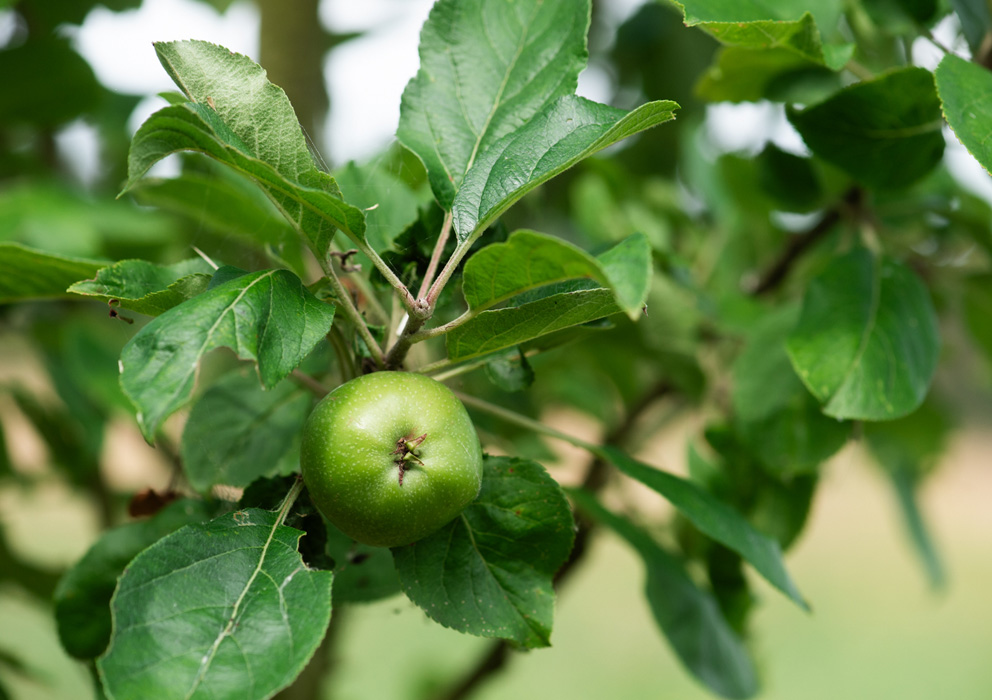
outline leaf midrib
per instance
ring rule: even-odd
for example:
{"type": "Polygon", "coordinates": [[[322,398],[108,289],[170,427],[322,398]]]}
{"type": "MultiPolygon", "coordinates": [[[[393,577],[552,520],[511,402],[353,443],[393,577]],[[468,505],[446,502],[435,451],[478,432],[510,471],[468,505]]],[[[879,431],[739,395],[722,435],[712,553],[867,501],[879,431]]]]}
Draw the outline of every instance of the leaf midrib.
{"type": "MultiPolygon", "coordinates": [[[[262,274],[243,288],[235,298],[223,309],[214,323],[206,332],[204,341],[194,355],[198,360],[207,352],[206,348],[210,343],[217,328],[230,312],[255,284],[274,275],[278,270],[271,270],[262,274]]],[[[181,393],[189,377],[195,375],[198,369],[198,361],[196,366],[184,373],[182,381],[177,383],[177,388],[173,391],[165,405],[171,405],[181,393]]],[[[169,366],[166,362],[159,374],[169,366]]]]}
{"type": "Polygon", "coordinates": [[[275,518],[265,543],[261,549],[258,563],[252,574],[235,603],[229,616],[226,624],[215,640],[209,652],[204,658],[201,664],[200,670],[195,679],[192,686],[185,696],[186,700],[190,700],[205,676],[220,645],[225,638],[229,636],[234,622],[238,614],[245,597],[260,573],[276,531],[280,526],[279,518],[275,518]]]}
{"type": "MultiPolygon", "coordinates": [[[[483,564],[490,577],[492,578],[505,601],[523,623],[528,628],[540,639],[544,639],[543,631],[538,622],[523,614],[519,607],[510,596],[509,592],[493,571],[498,568],[484,556],[475,538],[473,528],[463,512],[460,517],[468,535],[472,548],[483,564]]],[[[528,565],[536,571],[532,564],[528,565]]]]}
{"type": "MultiPolygon", "coordinates": [[[[183,146],[172,150],[156,159],[159,160],[166,155],[183,151],[199,152],[227,165],[258,183],[265,190],[270,189],[298,204],[300,208],[314,214],[333,229],[339,229],[355,241],[364,231],[356,231],[348,219],[348,213],[341,206],[350,207],[351,205],[327,191],[290,181],[270,164],[224,140],[200,117],[199,123],[183,122],[198,130],[220,146],[227,155],[234,154],[239,157],[258,164],[264,170],[261,175],[251,171],[235,160],[223,160],[213,153],[203,148],[183,146]],[[326,211],[309,202],[301,193],[311,192],[316,196],[328,196],[340,215],[340,221],[334,221],[326,211]],[[270,174],[266,169],[270,170],[275,179],[270,174]]],[[[278,209],[290,222],[293,228],[309,238],[309,234],[303,230],[301,223],[291,217],[284,207],[269,194],[270,198],[278,209]]],[[[158,125],[160,131],[177,133],[181,136],[186,136],[182,130],[158,125]]],[[[137,179],[129,177],[129,184],[137,179]]]]}
{"type": "MultiPolygon", "coordinates": [[[[487,133],[488,128],[501,104],[501,99],[514,69],[526,45],[531,23],[540,5],[535,3],[534,9],[527,22],[522,25],[523,30],[515,52],[507,66],[501,83],[494,98],[492,106],[489,113],[478,134],[471,153],[462,173],[462,179],[473,165],[481,144],[487,133]]],[[[462,102],[460,95],[458,102],[462,102]]]]}

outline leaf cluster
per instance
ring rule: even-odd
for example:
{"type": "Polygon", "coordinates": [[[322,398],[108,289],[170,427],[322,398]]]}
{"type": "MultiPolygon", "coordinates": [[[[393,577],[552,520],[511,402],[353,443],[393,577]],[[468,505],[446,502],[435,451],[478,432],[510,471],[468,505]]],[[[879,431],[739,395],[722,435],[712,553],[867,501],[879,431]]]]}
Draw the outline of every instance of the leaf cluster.
{"type": "MultiPolygon", "coordinates": [[[[937,3],[725,2],[698,0],[643,8],[618,31],[630,40],[611,49],[621,82],[646,101],[627,110],[574,94],[590,55],[591,2],[438,0],[422,30],[418,70],[403,93],[396,149],[372,164],[349,163],[331,173],[315,161],[287,96],[253,60],[204,41],[156,43],[157,56],[179,90],[133,134],[119,205],[93,200],[54,182],[24,180],[0,190],[0,319],[28,329],[59,400],[40,398],[14,380],[2,388],[45,443],[62,477],[102,503],[107,530],[64,577],[20,562],[0,575],[53,595],[60,638],[70,655],[93,662],[108,697],[269,697],[293,682],[316,652],[341,608],[403,594],[440,625],[520,650],[552,644],[556,594],[598,530],[620,537],[644,563],[644,595],[658,627],[687,671],[717,696],[744,699],[760,692],[760,674],[748,640],[755,603],[748,568],[802,609],[810,608],[783,559],[802,534],[829,459],[854,439],[864,442],[893,486],[912,540],[934,587],[946,579],[918,494],[943,450],[951,424],[937,378],[953,352],[992,355],[988,324],[992,209],[957,183],[946,167],[944,123],[981,164],[992,170],[986,123],[992,112],[988,49],[992,18],[982,3],[952,3],[973,61],[948,51],[935,70],[910,64],[899,45],[930,32],[947,9],[937,3]],[[298,478],[300,433],[316,398],[360,373],[387,369],[418,372],[457,386],[488,450],[482,492],[459,516],[423,540],[390,550],[355,543],[320,517],[298,478]],[[174,467],[169,492],[145,494],[145,516],[112,527],[121,507],[100,476],[104,437],[121,414],[133,416],[144,439],[165,452],[174,467]],[[796,130],[803,149],[767,142],[749,152],[723,152],[706,127],[707,105],[760,101],[796,130]],[[686,449],[687,477],[634,458],[640,446],[687,409],[707,418],[686,449]],[[587,457],[564,489],[546,467],[557,459],[547,440],[569,441],[587,457]],[[546,418],[562,405],[589,416],[598,426],[589,436],[551,427],[546,418]],[[674,507],[668,518],[623,499],[630,481],[645,487],[674,507]],[[673,75],[669,38],[700,68],[698,76],[673,75]],[[169,180],[148,177],[154,163],[183,153],[182,174],[169,180]],[[941,339],[941,330],[959,315],[970,337],[941,339]],[[188,251],[190,218],[205,250],[188,251]],[[161,213],[128,208],[128,197],[161,213]]],[[[40,141],[53,128],[111,98],[67,43],[33,34],[24,45],[0,51],[0,67],[31,58],[48,64],[65,98],[55,106],[29,84],[0,97],[0,129],[27,129],[40,141]]],[[[66,2],[55,2],[29,16],[42,25],[80,21],[66,2]]],[[[0,483],[23,478],[0,439],[0,483]]]]}

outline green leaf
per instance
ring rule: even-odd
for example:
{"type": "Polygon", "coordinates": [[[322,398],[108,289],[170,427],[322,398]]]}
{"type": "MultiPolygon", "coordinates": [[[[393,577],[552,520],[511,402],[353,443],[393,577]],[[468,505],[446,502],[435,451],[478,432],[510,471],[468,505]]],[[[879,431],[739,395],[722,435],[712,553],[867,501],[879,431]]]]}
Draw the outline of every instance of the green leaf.
{"type": "Polygon", "coordinates": [[[121,250],[131,256],[156,255],[165,247],[175,244],[178,232],[173,221],[155,212],[150,212],[113,199],[91,197],[79,188],[35,178],[21,177],[7,180],[0,192],[0,241],[18,243],[43,251],[57,252],[60,256],[82,258],[122,257],[121,250]]]}
{"type": "Polygon", "coordinates": [[[732,400],[738,432],[750,449],[771,472],[781,475],[813,470],[844,445],[850,433],[850,424],[823,415],[816,400],[806,389],[792,368],[785,344],[798,319],[798,308],[791,306],[768,314],[756,322],[743,351],[734,363],[732,400]]]}
{"type": "Polygon", "coordinates": [[[719,51],[714,62],[700,78],[695,89],[697,95],[711,102],[727,101],[732,102],[757,101],[763,99],[782,101],[797,101],[808,103],[818,101],[827,95],[814,100],[795,98],[815,96],[825,89],[832,93],[839,85],[838,77],[833,71],[794,52],[786,49],[757,49],[737,47],[726,47],[719,51]]]}
{"type": "Polygon", "coordinates": [[[925,286],[910,270],[893,260],[876,256],[864,249],[857,249],[835,260],[808,286],[798,324],[786,344],[794,368],[813,395],[823,404],[823,413],[840,419],[879,420],[893,419],[912,412],[923,400],[937,365],[940,342],[936,314],[925,286]]]}
{"type": "Polygon", "coordinates": [[[364,217],[360,210],[344,203],[334,179],[315,166],[292,108],[284,92],[266,79],[264,70],[246,57],[201,40],[155,44],[162,65],[191,102],[165,108],[148,119],[135,135],[129,156],[128,189],[158,160],[172,152],[191,150],[205,153],[251,178],[263,189],[293,226],[307,238],[318,255],[325,253],[336,228],[340,228],[357,241],[364,233],[364,217]]]}
{"type": "Polygon", "coordinates": [[[73,282],[96,275],[108,263],[99,261],[65,256],[39,251],[14,243],[0,243],[0,304],[31,299],[71,298],[66,290],[73,282]]]}
{"type": "MultiPolygon", "coordinates": [[[[37,27],[37,35],[42,36],[49,31],[54,31],[58,25],[65,23],[72,24],[82,24],[86,18],[88,12],[96,5],[100,5],[113,12],[120,12],[130,9],[137,9],[141,4],[140,0],[46,0],[29,11],[32,27],[37,27]]],[[[0,7],[11,5],[11,0],[2,0],[0,7]]],[[[25,11],[23,5],[19,10],[25,11]]],[[[32,42],[36,38],[32,34],[32,42]]]]}
{"type": "MultiPolygon", "coordinates": [[[[767,472],[781,478],[806,473],[816,473],[820,464],[843,448],[851,434],[852,426],[850,422],[837,420],[824,415],[818,402],[797,379],[796,390],[779,410],[763,418],[751,421],[738,421],[736,428],[747,447],[759,460],[767,472]]],[[[784,369],[795,376],[790,367],[784,369]]]]}
{"type": "MultiPolygon", "coordinates": [[[[689,450],[689,470],[693,480],[712,494],[738,507],[756,529],[772,538],[785,550],[793,544],[807,522],[818,477],[816,470],[796,474],[792,463],[776,464],[770,459],[763,445],[747,445],[738,430],[725,425],[713,424],[706,428],[705,437],[714,454],[704,457],[694,449],[689,450]]],[[[774,414],[767,420],[774,420],[774,414]]]]}
{"type": "Polygon", "coordinates": [[[180,177],[169,179],[147,178],[130,186],[129,191],[139,203],[182,214],[196,222],[198,226],[214,230],[226,236],[232,234],[254,243],[282,244],[297,239],[297,234],[268,198],[250,181],[233,171],[218,166],[209,174],[185,171],[180,177]]]}
{"type": "MultiPolygon", "coordinates": [[[[705,30],[720,42],[730,46],[766,49],[783,48],[811,61],[823,63],[825,60],[819,33],[812,15],[806,13],[797,20],[788,22],[773,20],[764,20],[739,23],[700,23],[705,30]]],[[[688,27],[692,25],[687,21],[688,27]]]]}
{"type": "Polygon", "coordinates": [[[535,376],[534,372],[521,348],[516,347],[494,355],[485,365],[486,373],[491,382],[502,390],[508,392],[517,392],[525,390],[533,384],[535,376]]]}
{"type": "MultiPolygon", "coordinates": [[[[334,569],[334,562],[327,554],[328,534],[328,525],[310,498],[309,494],[304,487],[287,514],[283,524],[306,533],[300,540],[298,549],[306,565],[311,569],[330,570],[334,569]]],[[[292,472],[272,477],[262,477],[245,488],[237,504],[238,510],[253,508],[265,510],[279,510],[286,499],[286,494],[297,486],[299,478],[298,456],[292,472]]],[[[335,589],[338,582],[335,575],[335,589]]]]}
{"type": "Polygon", "coordinates": [[[173,42],[156,42],[154,46],[159,59],[171,78],[191,102],[205,104],[232,133],[247,153],[272,166],[282,176],[291,181],[312,186],[322,185],[333,192],[333,179],[317,170],[295,113],[284,91],[267,80],[265,70],[245,56],[205,41],[177,41],[173,42]]]}
{"type": "Polygon", "coordinates": [[[927,525],[919,501],[919,484],[912,474],[904,470],[897,470],[890,473],[897,499],[910,539],[918,555],[933,589],[938,591],[947,585],[947,578],[940,554],[927,525]]]}
{"type": "Polygon", "coordinates": [[[251,374],[234,372],[224,376],[209,388],[192,407],[183,432],[180,448],[184,469],[192,487],[202,493],[219,483],[243,488],[261,476],[271,476],[277,469],[282,458],[291,452],[311,407],[311,396],[292,382],[282,381],[269,391],[262,391],[256,377],[251,374]]]}
{"type": "Polygon", "coordinates": [[[781,409],[798,389],[802,391],[802,384],[791,367],[785,348],[785,341],[797,322],[799,309],[794,304],[769,312],[755,323],[747,339],[743,350],[733,365],[733,387],[731,395],[734,412],[737,417],[747,421],[762,419],[781,409]]]}
{"type": "Polygon", "coordinates": [[[515,202],[539,185],[600,150],[636,133],[673,119],[677,104],[670,101],[651,102],[629,112],[593,102],[570,94],[557,100],[522,126],[492,145],[478,156],[465,178],[452,204],[454,227],[460,241],[467,240],[487,227],[515,202]]]}
{"type": "Polygon", "coordinates": [[[838,13],[837,2],[810,2],[806,0],[738,0],[734,2],[723,0],[678,0],[674,3],[683,9],[685,26],[699,27],[725,45],[755,49],[784,49],[811,61],[826,65],[834,70],[839,70],[849,57],[849,53],[832,46],[826,47],[822,44],[821,35],[817,25],[828,28],[834,27],[838,13]]]}
{"type": "Polygon", "coordinates": [[[645,594],[657,624],[686,668],[713,692],[725,698],[748,698],[756,694],[759,688],[756,669],[745,644],[728,623],[712,593],[697,586],[681,561],[659,545],[644,531],[625,519],[607,510],[585,491],[570,491],[580,508],[611,529],[630,544],[641,557],[646,569],[645,594]]]}
{"type": "Polygon", "coordinates": [[[949,54],[941,61],[936,70],[936,83],[944,117],[959,140],[987,171],[992,172],[992,143],[989,139],[989,117],[992,113],[992,74],[982,66],[949,54]]]}
{"type": "Polygon", "coordinates": [[[804,158],[784,151],[769,143],[756,159],[761,187],[777,207],[785,211],[808,212],[822,205],[823,195],[823,188],[810,158],[804,158]]]}
{"type": "Polygon", "coordinates": [[[186,96],[181,92],[172,90],[157,92],[157,96],[161,98],[169,104],[172,105],[180,105],[186,103],[188,100],[186,96]]]}
{"type": "Polygon", "coordinates": [[[809,609],[785,568],[779,543],[756,530],[735,510],[692,482],[640,462],[611,446],[592,448],[595,454],[608,461],[625,474],[654,490],[664,497],[701,532],[738,553],[754,567],[756,571],[803,609],[809,609]]]}
{"type": "Polygon", "coordinates": [[[519,459],[487,456],[480,496],[442,530],[408,546],[392,549],[394,558],[404,592],[433,619],[446,626],[469,634],[507,639],[525,648],[549,646],[554,606],[553,575],[567,559],[572,547],[574,524],[568,503],[558,485],[538,463],[519,459]]]}
{"type": "Polygon", "coordinates": [[[125,192],[141,179],[152,165],[169,154],[181,151],[194,151],[206,154],[256,182],[296,230],[306,237],[312,247],[320,254],[326,251],[337,228],[356,240],[364,235],[364,216],[362,211],[342,201],[333,178],[315,169],[301,182],[288,179],[274,166],[256,157],[239,137],[207,106],[195,102],[163,108],[144,122],[133,138],[128,158],[128,181],[125,192]]]}
{"type": "Polygon", "coordinates": [[[635,233],[598,256],[598,260],[604,269],[608,287],[612,289],[618,304],[623,308],[631,320],[637,320],[642,314],[650,289],[653,269],[651,247],[646,236],[642,233],[635,233]]]}
{"type": "Polygon", "coordinates": [[[506,242],[489,245],[472,256],[466,263],[463,275],[462,289],[470,310],[477,311],[488,309],[516,295],[546,285],[575,278],[590,278],[613,290],[619,305],[634,319],[639,317],[650,287],[651,263],[651,247],[643,234],[635,234],[597,259],[575,246],[558,238],[527,230],[513,232],[506,242]]]}
{"type": "Polygon", "coordinates": [[[912,67],[892,71],[873,80],[857,83],[840,91],[825,101],[801,111],[790,106],[787,116],[810,149],[819,157],[843,169],[853,178],[871,187],[885,189],[906,187],[926,175],[940,162],[944,148],[940,105],[935,88],[933,74],[923,68],[912,67]]]}
{"type": "Polygon", "coordinates": [[[720,461],[703,454],[695,442],[689,442],[687,449],[687,461],[688,475],[691,481],[695,482],[706,490],[714,493],[718,492],[721,483],[724,479],[724,473],[725,465],[720,461]]]}
{"type": "Polygon", "coordinates": [[[120,307],[151,316],[156,316],[205,291],[210,281],[214,269],[202,258],[193,258],[170,265],[160,265],[142,260],[124,260],[99,270],[94,278],[74,283],[68,288],[68,292],[96,298],[108,302],[116,298],[120,307]]]}
{"type": "Polygon", "coordinates": [[[107,531],[61,579],[54,594],[55,616],[61,643],[68,653],[79,659],[93,659],[103,653],[111,639],[111,599],[118,581],[128,563],[140,552],[163,537],[185,525],[202,522],[209,518],[209,510],[204,502],[185,499],[169,504],[152,518],[128,523],[107,531]]]}
{"type": "Polygon", "coordinates": [[[572,94],[587,60],[586,37],[590,20],[590,0],[577,0],[567,3],[521,0],[511,3],[489,0],[467,3],[456,0],[441,0],[435,4],[422,31],[419,50],[421,66],[403,93],[397,138],[424,162],[435,197],[444,209],[450,210],[465,177],[477,159],[500,139],[520,127],[559,97],[572,94]]]}
{"type": "Polygon", "coordinates": [[[562,329],[596,320],[620,312],[611,290],[595,288],[557,294],[509,308],[485,311],[469,321],[449,331],[446,336],[447,357],[453,362],[457,362],[517,345],[562,329]]]}
{"type": "Polygon", "coordinates": [[[933,19],[937,12],[938,6],[937,0],[897,0],[897,4],[915,21],[922,24],[928,23],[933,19]]]}
{"type": "Polygon", "coordinates": [[[112,602],[114,630],[109,650],[96,662],[106,690],[116,700],[150,698],[238,698],[262,700],[289,684],[304,667],[323,637],[330,618],[332,572],[308,569],[297,551],[301,531],[279,525],[276,513],[248,508],[225,515],[203,525],[190,525],[158,541],[139,555],[126,569],[112,602]]]}
{"type": "Polygon", "coordinates": [[[214,273],[206,290],[211,291],[220,286],[234,280],[249,274],[248,271],[234,266],[226,265],[221,265],[214,273]]]}
{"type": "Polygon", "coordinates": [[[807,523],[816,491],[817,476],[813,474],[805,474],[781,480],[770,480],[763,484],[756,494],[749,515],[749,521],[760,531],[774,538],[785,551],[792,546],[807,523]]]}
{"type": "Polygon", "coordinates": [[[417,220],[421,198],[402,180],[376,164],[361,166],[351,162],[335,174],[344,199],[365,211],[365,237],[372,249],[380,253],[391,248],[395,239],[417,220]]]}
{"type": "Polygon", "coordinates": [[[151,442],[161,422],[186,402],[192,393],[199,361],[204,354],[217,347],[229,347],[243,359],[257,359],[259,377],[264,388],[272,388],[299,364],[329,330],[334,316],[334,307],[317,300],[292,273],[285,270],[270,270],[248,274],[227,282],[173,308],[154,319],[133,337],[122,352],[120,364],[122,389],[137,409],[137,419],[145,438],[151,442]]]}
{"type": "Polygon", "coordinates": [[[864,425],[864,433],[869,449],[890,477],[909,537],[922,563],[933,588],[940,589],[946,584],[946,574],[939,553],[927,526],[919,503],[918,494],[926,478],[933,470],[945,450],[950,427],[948,419],[933,402],[927,401],[913,413],[899,420],[864,425]]]}
{"type": "Polygon", "coordinates": [[[895,470],[904,470],[913,474],[916,479],[923,479],[933,471],[946,450],[952,423],[944,410],[932,400],[928,400],[912,413],[900,419],[879,423],[866,424],[863,428],[868,447],[884,468],[895,470]]]}

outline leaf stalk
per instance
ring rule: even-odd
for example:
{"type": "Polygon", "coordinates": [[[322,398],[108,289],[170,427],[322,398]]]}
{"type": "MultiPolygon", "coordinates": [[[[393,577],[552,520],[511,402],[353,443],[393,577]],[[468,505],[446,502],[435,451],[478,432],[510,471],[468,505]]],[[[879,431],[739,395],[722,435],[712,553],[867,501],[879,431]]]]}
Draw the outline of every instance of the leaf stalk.
{"type": "Polygon", "coordinates": [[[418,299],[424,299],[431,287],[445,247],[449,238],[453,217],[452,213],[449,210],[445,215],[439,235],[434,248],[432,254],[427,270],[418,294],[418,299]]]}
{"type": "Polygon", "coordinates": [[[347,316],[353,323],[372,355],[377,366],[381,368],[385,366],[385,359],[382,351],[367,325],[364,318],[359,311],[352,300],[350,291],[345,287],[334,270],[330,258],[321,256],[319,260],[322,268],[335,293],[337,300],[347,316]]]}

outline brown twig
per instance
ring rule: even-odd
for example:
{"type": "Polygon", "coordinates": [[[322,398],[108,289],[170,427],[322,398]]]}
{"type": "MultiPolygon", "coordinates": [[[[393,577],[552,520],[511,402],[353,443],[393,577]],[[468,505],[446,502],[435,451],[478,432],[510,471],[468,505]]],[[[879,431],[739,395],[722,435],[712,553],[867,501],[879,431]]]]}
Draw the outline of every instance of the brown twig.
{"type": "Polygon", "coordinates": [[[384,360],[384,368],[393,370],[402,368],[406,356],[413,344],[413,336],[424,324],[427,318],[420,318],[409,315],[403,331],[386,354],[384,360]]]}
{"type": "Polygon", "coordinates": [[[445,692],[438,696],[437,700],[463,700],[471,695],[481,683],[502,669],[507,663],[511,647],[505,642],[501,640],[492,643],[487,653],[482,657],[473,670],[454,686],[445,692]]]}
{"type": "Polygon", "coordinates": [[[767,294],[777,289],[785,280],[797,260],[807,251],[828,234],[844,215],[852,210],[856,211],[860,209],[862,194],[860,188],[851,188],[844,196],[840,203],[826,211],[822,218],[813,227],[802,233],[794,235],[779,256],[760,277],[758,282],[750,292],[756,296],[767,294]]]}
{"type": "Polygon", "coordinates": [[[313,377],[298,369],[294,369],[290,374],[290,378],[300,386],[310,391],[318,398],[322,398],[329,393],[329,389],[313,377]]]}
{"type": "Polygon", "coordinates": [[[980,45],[973,58],[974,62],[992,71],[992,31],[986,33],[980,45]]]}

